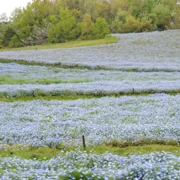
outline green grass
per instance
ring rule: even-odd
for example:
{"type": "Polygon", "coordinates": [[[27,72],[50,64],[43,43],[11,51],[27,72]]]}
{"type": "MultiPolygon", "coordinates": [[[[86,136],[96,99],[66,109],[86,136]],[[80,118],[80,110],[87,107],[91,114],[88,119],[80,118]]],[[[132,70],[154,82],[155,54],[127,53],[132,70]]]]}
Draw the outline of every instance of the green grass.
{"type": "MultiPolygon", "coordinates": [[[[134,154],[146,154],[154,152],[163,152],[163,151],[175,154],[176,155],[180,156],[180,146],[166,145],[154,144],[150,144],[152,145],[134,146],[130,146],[122,148],[118,147],[114,147],[103,145],[91,146],[86,148],[86,153],[102,154],[106,152],[119,155],[122,156],[126,156],[134,154]]],[[[21,146],[8,146],[3,150],[0,151],[0,156],[3,157],[13,157],[15,156],[20,157],[26,159],[37,159],[42,160],[49,159],[58,155],[63,155],[67,152],[73,150],[84,150],[83,147],[78,147],[80,148],[74,147],[66,147],[62,145],[59,146],[55,148],[43,147],[36,148],[38,147],[29,147],[25,149],[21,150],[21,146]]]]}
{"type": "MultiPolygon", "coordinates": [[[[37,100],[71,100],[84,99],[99,98],[107,96],[110,97],[118,97],[118,98],[122,96],[147,96],[151,94],[151,93],[129,94],[122,94],[116,95],[112,94],[108,95],[102,94],[71,94],[71,91],[68,95],[68,91],[67,94],[57,95],[53,95],[47,94],[47,95],[37,91],[34,92],[34,95],[28,95],[21,93],[22,94],[17,96],[19,97],[9,97],[6,92],[2,93],[0,93],[0,102],[12,102],[19,101],[23,102],[37,100]]],[[[173,95],[173,96],[178,94],[180,93],[165,93],[168,94],[173,95]]],[[[130,121],[136,123],[136,121],[131,119],[127,119],[127,121],[130,121]]],[[[125,120],[126,122],[126,119],[125,120]]]]}
{"type": "MultiPolygon", "coordinates": [[[[39,96],[33,97],[29,96],[21,97],[11,97],[1,96],[0,98],[0,102],[12,102],[21,101],[23,102],[35,100],[50,100],[48,101],[53,100],[71,100],[84,99],[88,99],[95,98],[95,96],[88,95],[90,96],[84,95],[69,95],[67,96],[39,96]]],[[[98,96],[96,96],[96,98],[101,98],[98,96]]]]}
{"type": "Polygon", "coordinates": [[[27,95],[22,93],[22,95],[17,97],[8,97],[7,93],[1,93],[0,96],[0,102],[10,102],[21,101],[23,102],[35,100],[67,100],[71,100],[84,99],[99,98],[107,96],[112,97],[120,97],[125,95],[128,96],[140,96],[145,95],[143,96],[147,96],[150,94],[129,94],[113,95],[104,95],[99,94],[95,95],[88,94],[75,94],[53,95],[36,95],[36,93],[33,97],[33,95],[27,95]]]}
{"type": "Polygon", "coordinates": [[[14,78],[9,75],[0,75],[0,84],[52,84],[67,83],[78,83],[87,82],[91,82],[90,80],[86,79],[78,79],[80,80],[76,79],[69,80],[57,79],[22,79],[14,78]]]}
{"type": "Polygon", "coordinates": [[[63,154],[63,152],[59,150],[61,149],[55,148],[41,147],[37,148],[33,147],[30,147],[24,150],[20,150],[22,149],[18,146],[11,146],[7,147],[7,149],[3,150],[0,151],[0,156],[3,157],[12,157],[16,156],[27,159],[38,159],[42,160],[49,159],[53,157],[54,157],[59,154],[63,154]]]}
{"type": "MultiPolygon", "coordinates": [[[[21,77],[16,77],[14,78],[13,76],[6,74],[8,75],[0,75],[0,85],[3,84],[46,84],[44,85],[52,84],[69,83],[78,83],[89,82],[93,82],[93,80],[86,78],[84,78],[84,79],[80,77],[79,79],[73,79],[73,78],[68,80],[56,78],[41,78],[37,79],[37,78],[28,79],[21,77]]],[[[121,81],[125,79],[123,77],[122,79],[118,79],[118,81],[121,81]]],[[[171,80],[179,80],[177,79],[168,79],[171,80]]],[[[144,80],[146,79],[142,79],[140,80],[144,80]]],[[[135,80],[136,82],[137,80],[137,79],[135,80]]],[[[133,80],[135,79],[131,79],[133,80]]],[[[149,80],[151,80],[150,78],[149,80]]]]}
{"type": "MultiPolygon", "coordinates": [[[[0,63],[15,63],[23,65],[39,66],[54,67],[59,68],[57,67],[63,68],[74,69],[78,69],[101,70],[107,70],[116,71],[118,70],[124,72],[157,72],[180,72],[180,70],[176,70],[162,69],[142,69],[144,70],[137,68],[118,68],[108,67],[100,66],[90,67],[92,66],[76,64],[72,65],[67,65],[60,62],[54,63],[50,63],[34,61],[30,61],[15,59],[4,59],[0,58],[0,63]]],[[[170,79],[173,80],[178,80],[176,79],[170,79]]],[[[133,80],[137,80],[139,79],[135,79],[133,80]]],[[[149,79],[145,79],[143,80],[147,80],[149,79]]],[[[121,80],[123,79],[118,79],[121,80]]]]}
{"type": "Polygon", "coordinates": [[[105,44],[116,43],[118,42],[118,38],[114,36],[108,35],[103,39],[89,40],[81,40],[71,41],[63,43],[51,44],[45,44],[33,46],[29,46],[16,48],[5,48],[0,50],[0,51],[13,50],[36,50],[47,49],[64,48],[70,48],[86,46],[94,46],[101,45],[105,44]]]}
{"type": "MultiPolygon", "coordinates": [[[[4,64],[10,63],[14,63],[22,65],[40,66],[51,67],[59,68],[58,67],[62,68],[75,69],[86,69],[93,70],[91,69],[96,70],[116,70],[118,69],[110,68],[105,68],[100,66],[94,67],[93,68],[87,65],[88,66],[84,65],[85,66],[76,64],[74,65],[66,65],[60,62],[52,64],[51,63],[47,63],[35,61],[30,61],[15,59],[1,59],[0,57],[0,63],[6,63],[4,64]]],[[[127,71],[125,70],[121,69],[123,70],[121,71],[127,71]]],[[[136,70],[135,70],[136,73],[138,71],[136,70]]],[[[132,72],[134,72],[134,71],[133,69],[132,72]]]]}
{"type": "Polygon", "coordinates": [[[178,155],[180,155],[180,146],[166,145],[154,144],[150,144],[152,145],[133,146],[130,146],[122,148],[118,147],[102,146],[96,146],[91,148],[87,148],[87,151],[90,152],[92,152],[91,151],[95,153],[100,154],[107,152],[114,153],[112,154],[117,154],[121,156],[126,156],[132,154],[146,154],[154,152],[160,152],[164,151],[172,153],[178,155]]]}
{"type": "Polygon", "coordinates": [[[133,140],[124,141],[116,139],[112,140],[109,142],[105,142],[106,147],[107,146],[114,147],[118,147],[123,148],[133,146],[141,146],[155,144],[163,145],[167,145],[178,146],[179,144],[180,143],[172,139],[166,140],[160,140],[156,139],[158,140],[154,139],[156,140],[145,138],[144,139],[137,141],[133,142],[133,140]]]}

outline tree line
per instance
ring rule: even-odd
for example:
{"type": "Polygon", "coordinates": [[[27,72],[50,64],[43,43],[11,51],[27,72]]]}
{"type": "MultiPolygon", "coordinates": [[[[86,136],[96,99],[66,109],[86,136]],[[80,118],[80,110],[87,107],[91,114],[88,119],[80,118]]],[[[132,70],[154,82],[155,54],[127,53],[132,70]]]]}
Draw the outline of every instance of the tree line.
{"type": "Polygon", "coordinates": [[[16,47],[34,45],[46,43],[60,43],[68,41],[80,39],[81,40],[100,39],[110,33],[119,33],[142,32],[180,28],[180,4],[175,0],[34,0],[23,9],[19,8],[15,9],[9,21],[3,13],[0,18],[0,47],[16,47]]]}

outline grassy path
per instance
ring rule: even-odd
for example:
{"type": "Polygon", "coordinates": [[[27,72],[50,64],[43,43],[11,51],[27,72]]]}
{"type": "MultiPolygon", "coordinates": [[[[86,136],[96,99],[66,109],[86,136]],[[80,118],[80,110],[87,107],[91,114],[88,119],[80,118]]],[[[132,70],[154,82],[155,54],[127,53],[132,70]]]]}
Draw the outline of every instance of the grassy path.
{"type": "Polygon", "coordinates": [[[79,40],[67,42],[64,43],[50,44],[47,43],[47,44],[33,46],[29,46],[16,48],[5,48],[0,50],[1,51],[14,50],[12,51],[17,50],[17,51],[22,50],[37,50],[48,49],[65,48],[70,48],[86,46],[95,46],[107,44],[114,43],[118,42],[118,38],[114,36],[108,35],[103,39],[89,40],[79,40]]]}
{"type": "MultiPolygon", "coordinates": [[[[63,155],[67,152],[74,150],[74,151],[79,150],[83,150],[83,147],[78,147],[80,148],[74,147],[66,147],[61,145],[56,148],[42,147],[37,147],[39,148],[33,147],[25,147],[21,145],[12,146],[6,145],[3,150],[0,151],[0,156],[3,157],[12,157],[16,156],[27,159],[33,159],[35,158],[40,160],[49,159],[54,157],[58,155],[63,155]]],[[[121,156],[127,156],[133,154],[146,154],[154,152],[161,152],[165,151],[180,156],[180,146],[170,145],[154,144],[149,145],[135,146],[130,146],[122,148],[118,147],[114,147],[103,145],[91,146],[86,148],[86,153],[101,154],[107,152],[121,156]]]]}

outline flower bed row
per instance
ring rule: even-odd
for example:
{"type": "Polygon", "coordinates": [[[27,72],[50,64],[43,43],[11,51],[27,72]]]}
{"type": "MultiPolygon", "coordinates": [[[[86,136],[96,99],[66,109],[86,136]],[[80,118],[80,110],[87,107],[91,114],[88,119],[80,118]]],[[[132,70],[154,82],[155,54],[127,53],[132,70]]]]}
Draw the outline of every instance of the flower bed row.
{"type": "Polygon", "coordinates": [[[105,81],[92,82],[82,83],[71,83],[51,84],[47,85],[37,84],[31,84],[17,85],[19,84],[11,85],[0,85],[0,96],[8,97],[12,97],[35,96],[56,96],[79,95],[91,95],[100,96],[113,95],[130,94],[153,93],[179,93],[180,91],[180,81],[178,80],[176,81],[119,81],[121,82],[115,81],[109,81],[111,82],[105,81]]]}
{"type": "Polygon", "coordinates": [[[149,69],[153,71],[154,69],[158,70],[171,71],[179,71],[180,69],[179,59],[180,55],[179,47],[180,37],[180,30],[175,30],[171,31],[142,33],[121,34],[117,35],[119,39],[119,43],[115,44],[106,45],[95,47],[84,47],[68,49],[60,49],[38,50],[16,51],[12,51],[0,52],[0,59],[13,59],[29,61],[33,61],[45,63],[50,64],[58,64],[70,66],[86,66],[92,68],[96,68],[98,67],[103,68],[126,69],[131,69],[136,68],[140,70],[147,70],[149,69]]]}
{"type": "Polygon", "coordinates": [[[92,154],[88,154],[85,152],[79,151],[75,152],[69,152],[64,156],[59,156],[55,158],[48,160],[41,161],[35,160],[27,160],[16,158],[6,157],[8,158],[0,158],[0,175],[3,180],[16,179],[39,179],[44,180],[51,179],[61,179],[66,177],[68,179],[85,179],[89,180],[98,179],[123,179],[121,180],[130,179],[138,180],[141,179],[145,179],[149,180],[154,179],[179,179],[180,175],[180,157],[167,153],[153,153],[146,155],[134,155],[127,157],[121,157],[117,155],[114,155],[107,153],[100,155],[92,154]]]}
{"type": "Polygon", "coordinates": [[[55,147],[62,143],[68,146],[74,145],[78,146],[82,144],[82,135],[85,135],[87,141],[87,145],[101,144],[105,142],[113,144],[115,141],[118,147],[124,144],[132,145],[138,142],[145,143],[157,142],[162,141],[166,144],[175,143],[173,144],[178,144],[180,139],[180,124],[179,120],[180,112],[180,107],[179,103],[180,99],[180,95],[173,96],[164,94],[155,94],[155,95],[131,97],[125,96],[119,98],[107,97],[96,99],[90,99],[67,101],[50,101],[40,100],[24,102],[16,102],[10,103],[0,102],[0,115],[1,119],[0,124],[0,133],[1,131],[0,142],[3,144],[26,144],[30,146],[44,146],[55,147]]]}
{"type": "Polygon", "coordinates": [[[74,82],[101,81],[151,81],[151,80],[159,82],[160,81],[173,81],[180,80],[180,72],[127,72],[112,70],[114,71],[108,70],[94,70],[82,69],[64,68],[48,67],[42,66],[20,65],[15,63],[11,63],[3,64],[5,63],[0,63],[0,85],[2,81],[2,83],[5,84],[9,83],[9,79],[11,79],[12,83],[17,83],[19,79],[20,80],[25,80],[23,81],[27,84],[32,82],[37,84],[38,80],[40,80],[45,83],[47,79],[50,84],[50,82],[54,82],[55,80],[61,82],[74,82]]]}

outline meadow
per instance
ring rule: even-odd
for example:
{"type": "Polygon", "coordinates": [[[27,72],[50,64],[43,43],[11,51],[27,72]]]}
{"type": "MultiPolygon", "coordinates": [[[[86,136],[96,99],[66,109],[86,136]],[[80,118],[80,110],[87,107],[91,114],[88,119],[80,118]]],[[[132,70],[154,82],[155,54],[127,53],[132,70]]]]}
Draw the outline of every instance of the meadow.
{"type": "Polygon", "coordinates": [[[179,64],[180,52],[180,30],[144,33],[114,34],[119,39],[118,43],[95,46],[64,48],[40,49],[20,50],[0,51],[0,179],[87,179],[91,180],[96,179],[178,179],[180,175],[180,150],[179,146],[180,140],[180,68],[179,64]],[[85,135],[86,148],[83,148],[82,135],[85,135]]]}

